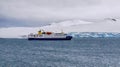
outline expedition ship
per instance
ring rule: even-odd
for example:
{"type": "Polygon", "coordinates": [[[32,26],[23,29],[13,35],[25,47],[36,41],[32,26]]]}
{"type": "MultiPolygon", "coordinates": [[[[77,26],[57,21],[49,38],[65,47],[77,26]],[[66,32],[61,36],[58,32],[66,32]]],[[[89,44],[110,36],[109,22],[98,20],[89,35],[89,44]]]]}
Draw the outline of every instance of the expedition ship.
{"type": "Polygon", "coordinates": [[[40,30],[39,29],[38,34],[32,34],[32,33],[28,35],[28,40],[71,40],[72,38],[72,36],[70,36],[62,32],[61,33],[47,32],[43,31],[45,30],[40,30]]]}

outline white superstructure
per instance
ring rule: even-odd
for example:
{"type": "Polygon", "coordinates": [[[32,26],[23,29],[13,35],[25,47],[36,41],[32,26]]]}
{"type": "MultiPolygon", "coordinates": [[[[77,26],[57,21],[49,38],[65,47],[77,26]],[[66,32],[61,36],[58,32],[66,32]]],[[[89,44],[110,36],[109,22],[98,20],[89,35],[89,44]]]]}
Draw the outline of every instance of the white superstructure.
{"type": "Polygon", "coordinates": [[[32,33],[28,35],[28,39],[31,40],[69,40],[73,37],[71,36],[66,36],[68,35],[62,32],[60,33],[49,32],[45,32],[42,30],[41,30],[37,32],[39,33],[37,34],[32,34],[32,33]]]}

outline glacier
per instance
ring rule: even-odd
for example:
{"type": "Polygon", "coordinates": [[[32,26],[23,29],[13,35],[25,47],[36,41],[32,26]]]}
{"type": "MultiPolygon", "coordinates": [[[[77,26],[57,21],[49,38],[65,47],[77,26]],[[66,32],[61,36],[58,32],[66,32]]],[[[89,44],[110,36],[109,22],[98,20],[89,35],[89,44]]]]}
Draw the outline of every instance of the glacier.
{"type": "Polygon", "coordinates": [[[108,37],[120,37],[120,33],[117,33],[113,32],[115,33],[102,32],[71,32],[67,34],[74,37],[74,38],[78,38],[89,37],[94,37],[92,38],[96,37],[94,38],[101,37],[101,38],[108,37]]]}

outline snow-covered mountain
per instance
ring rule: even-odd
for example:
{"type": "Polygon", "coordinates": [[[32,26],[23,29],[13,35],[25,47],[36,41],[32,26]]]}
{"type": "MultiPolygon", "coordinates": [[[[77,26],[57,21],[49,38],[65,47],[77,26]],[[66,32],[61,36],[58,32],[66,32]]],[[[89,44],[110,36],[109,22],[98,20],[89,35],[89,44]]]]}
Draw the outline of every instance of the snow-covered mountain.
{"type": "MultiPolygon", "coordinates": [[[[77,26],[77,25],[90,24],[94,22],[90,22],[78,20],[67,20],[65,21],[64,21],[56,23],[52,23],[51,22],[50,27],[58,27],[59,26],[64,27],[77,26]]],[[[49,25],[48,26],[49,28],[49,25]]]]}
{"type": "Polygon", "coordinates": [[[49,25],[41,27],[36,27],[32,28],[28,27],[16,27],[4,28],[0,28],[0,37],[3,38],[17,38],[23,35],[26,35],[30,33],[38,33],[36,32],[40,29],[46,30],[45,31],[60,32],[62,31],[66,33],[69,33],[74,36],[85,37],[114,37],[112,36],[118,37],[120,32],[120,20],[118,19],[111,18],[107,18],[102,20],[97,20],[93,22],[84,21],[80,20],[68,20],[55,23],[52,23],[49,25]],[[72,34],[69,32],[78,32],[76,33],[72,33],[72,34]],[[79,32],[83,32],[84,33],[79,33],[79,32]],[[104,33],[98,33],[100,32],[102,32],[104,33]],[[108,33],[105,33],[103,32],[107,32],[108,33]],[[97,33],[92,33],[95,32],[97,33]],[[115,33],[118,32],[117,34],[115,33]],[[85,33],[86,32],[88,33],[85,33]]]}
{"type": "Polygon", "coordinates": [[[60,32],[62,30],[67,33],[68,32],[120,32],[120,20],[118,19],[110,18],[106,18],[102,20],[97,20],[93,22],[84,21],[78,20],[65,21],[57,23],[53,23],[47,26],[41,27],[41,28],[46,30],[49,31],[47,30],[51,31],[55,31],[60,32]]]}

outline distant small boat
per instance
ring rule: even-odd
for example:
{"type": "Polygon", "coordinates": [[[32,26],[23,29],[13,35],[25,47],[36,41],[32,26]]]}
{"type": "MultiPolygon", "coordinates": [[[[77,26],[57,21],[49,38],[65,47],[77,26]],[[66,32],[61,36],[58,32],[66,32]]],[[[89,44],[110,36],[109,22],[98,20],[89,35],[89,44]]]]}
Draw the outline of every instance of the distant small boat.
{"type": "Polygon", "coordinates": [[[64,33],[64,32],[59,33],[49,32],[45,32],[44,30],[40,30],[39,29],[38,34],[32,34],[32,33],[28,35],[28,40],[71,40],[72,38],[72,36],[70,36],[64,33]]]}

